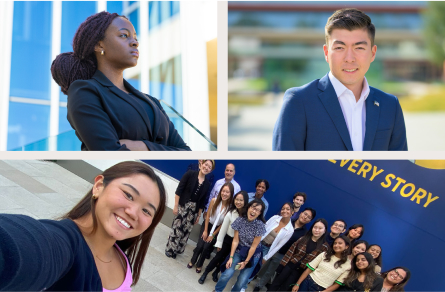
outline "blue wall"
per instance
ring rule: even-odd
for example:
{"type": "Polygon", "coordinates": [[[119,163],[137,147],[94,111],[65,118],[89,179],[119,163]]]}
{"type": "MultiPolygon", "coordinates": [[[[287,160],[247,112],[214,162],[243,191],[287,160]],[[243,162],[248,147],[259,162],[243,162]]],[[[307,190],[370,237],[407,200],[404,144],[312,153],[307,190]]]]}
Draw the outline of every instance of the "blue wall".
{"type": "MultiPolygon", "coordinates": [[[[294,161],[265,161],[217,160],[214,172],[215,180],[223,177],[226,163],[233,162],[236,166],[235,180],[240,184],[242,189],[250,192],[254,191],[256,178],[264,178],[270,182],[270,188],[265,194],[270,204],[267,218],[277,213],[284,201],[290,201],[295,192],[302,191],[308,193],[308,199],[305,205],[317,210],[317,218],[324,217],[331,225],[335,219],[343,218],[349,226],[359,222],[365,226],[365,232],[362,238],[370,243],[376,243],[382,246],[383,271],[396,266],[406,266],[411,270],[412,276],[406,291],[435,291],[444,290],[445,278],[438,276],[437,271],[445,271],[445,261],[437,260],[445,258],[445,222],[441,213],[445,210],[445,199],[442,195],[445,185],[445,170],[435,170],[423,168],[408,161],[379,161],[375,160],[363,161],[294,161]],[[413,198],[418,190],[420,197],[425,193],[423,198],[413,198]],[[370,181],[373,171],[380,172],[370,181]],[[363,172],[369,168],[370,172],[363,172]],[[396,187],[399,180],[400,184],[396,187]]],[[[188,165],[198,161],[194,160],[165,161],[161,160],[146,160],[145,162],[179,180],[186,170],[188,165]]]]}

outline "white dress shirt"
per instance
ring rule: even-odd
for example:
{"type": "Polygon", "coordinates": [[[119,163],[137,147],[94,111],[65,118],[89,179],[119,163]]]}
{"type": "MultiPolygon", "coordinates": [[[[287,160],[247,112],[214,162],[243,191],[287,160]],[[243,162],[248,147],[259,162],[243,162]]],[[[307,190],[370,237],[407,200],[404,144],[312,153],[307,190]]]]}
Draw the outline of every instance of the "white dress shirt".
{"type": "MultiPolygon", "coordinates": [[[[293,224],[292,224],[291,219],[288,224],[280,230],[277,236],[270,247],[269,251],[268,251],[267,255],[263,255],[263,259],[267,261],[269,259],[290,239],[293,234],[294,230],[293,224]]],[[[265,225],[266,231],[261,240],[262,240],[274,229],[278,226],[282,217],[278,215],[275,215],[268,220],[265,225]]]]}
{"type": "Polygon", "coordinates": [[[370,91],[367,80],[364,76],[363,87],[359,100],[357,101],[352,91],[343,85],[330,71],[328,75],[333,86],[338,98],[349,133],[351,140],[353,151],[363,151],[363,145],[365,136],[366,124],[366,107],[365,103],[370,91]]]}

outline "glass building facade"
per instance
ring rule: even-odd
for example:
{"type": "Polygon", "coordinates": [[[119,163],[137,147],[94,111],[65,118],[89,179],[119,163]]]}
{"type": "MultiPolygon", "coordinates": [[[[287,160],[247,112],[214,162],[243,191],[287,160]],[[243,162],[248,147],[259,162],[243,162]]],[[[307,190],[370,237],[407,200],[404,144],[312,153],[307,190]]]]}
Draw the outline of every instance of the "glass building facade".
{"type": "MultiPolygon", "coordinates": [[[[181,114],[183,113],[182,58],[181,46],[177,42],[181,39],[180,10],[180,1],[151,1],[143,3],[136,1],[64,1],[60,2],[44,1],[13,1],[12,14],[12,36],[11,40],[9,96],[0,96],[9,100],[5,103],[9,117],[0,123],[7,123],[7,134],[2,133],[2,139],[6,139],[6,150],[10,150],[42,139],[72,130],[67,118],[67,96],[63,94],[58,86],[54,86],[50,70],[51,62],[57,54],[72,51],[72,40],[79,25],[89,16],[103,10],[127,16],[139,34],[140,48],[148,57],[141,58],[137,66],[124,72],[124,78],[138,89],[166,102],[181,114]],[[162,42],[153,42],[153,38],[162,39],[162,42]],[[141,47],[143,40],[147,47],[141,47]]],[[[181,135],[183,124],[178,118],[171,117],[181,135]]]]}

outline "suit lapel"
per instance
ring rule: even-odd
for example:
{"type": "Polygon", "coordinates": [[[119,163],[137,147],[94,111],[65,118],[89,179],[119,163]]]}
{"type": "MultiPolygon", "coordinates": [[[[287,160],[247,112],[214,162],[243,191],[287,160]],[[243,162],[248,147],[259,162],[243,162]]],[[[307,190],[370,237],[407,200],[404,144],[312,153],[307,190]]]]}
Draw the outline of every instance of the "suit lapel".
{"type": "MultiPolygon", "coordinates": [[[[134,99],[126,93],[121,90],[114,85],[101,71],[97,70],[93,77],[95,79],[104,86],[108,87],[114,94],[128,103],[137,111],[144,121],[146,125],[148,132],[151,137],[154,137],[151,124],[147,113],[139,103],[134,99]]],[[[134,95],[139,98],[149,103],[152,108],[155,115],[155,119],[154,120],[156,125],[156,118],[157,116],[156,111],[157,107],[137,90],[133,87],[124,79],[124,84],[127,89],[134,95]]]]}
{"type": "Polygon", "coordinates": [[[318,96],[332,120],[335,126],[347,149],[351,151],[353,150],[351,141],[350,137],[340,104],[337,97],[336,93],[329,79],[328,74],[319,80],[318,88],[323,91],[319,93],[318,96]]]}
{"type": "Polygon", "coordinates": [[[161,124],[160,119],[161,114],[159,109],[157,105],[149,98],[144,94],[138,90],[137,90],[133,87],[124,79],[124,82],[127,88],[137,97],[145,102],[147,102],[152,109],[154,116],[154,125],[150,125],[150,122],[147,113],[144,111],[146,119],[143,120],[145,120],[147,125],[150,126],[149,130],[153,137],[157,137],[158,131],[159,133],[159,128],[161,124]]]}
{"type": "Polygon", "coordinates": [[[363,146],[363,150],[366,151],[372,150],[371,148],[373,143],[377,128],[379,120],[380,108],[381,107],[376,104],[380,104],[380,101],[374,92],[376,92],[370,86],[370,92],[366,101],[366,127],[365,138],[363,146]]]}

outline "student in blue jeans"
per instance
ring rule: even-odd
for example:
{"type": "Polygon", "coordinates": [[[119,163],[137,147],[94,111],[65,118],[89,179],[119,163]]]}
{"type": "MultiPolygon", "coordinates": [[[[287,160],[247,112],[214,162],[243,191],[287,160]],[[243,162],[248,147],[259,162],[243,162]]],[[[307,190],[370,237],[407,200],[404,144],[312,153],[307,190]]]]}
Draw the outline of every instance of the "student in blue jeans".
{"type": "Polygon", "coordinates": [[[240,291],[245,286],[255,267],[261,258],[262,247],[260,243],[262,236],[266,233],[264,216],[263,215],[265,208],[264,202],[258,199],[253,199],[247,206],[247,211],[243,216],[236,219],[231,226],[235,232],[230,254],[230,255],[225,266],[225,269],[216,285],[215,290],[217,292],[222,292],[235,272],[235,270],[240,270],[240,273],[236,282],[231,291],[240,291]]]}

